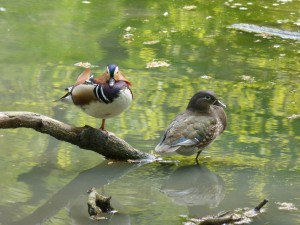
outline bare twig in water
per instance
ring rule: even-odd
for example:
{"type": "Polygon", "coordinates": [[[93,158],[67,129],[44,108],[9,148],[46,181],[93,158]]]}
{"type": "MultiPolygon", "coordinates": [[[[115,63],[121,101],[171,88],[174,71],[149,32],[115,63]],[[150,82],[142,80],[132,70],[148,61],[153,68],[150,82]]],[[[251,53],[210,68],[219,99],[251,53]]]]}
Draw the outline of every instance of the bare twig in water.
{"type": "Polygon", "coordinates": [[[264,205],[268,203],[268,200],[266,199],[264,199],[259,205],[254,208],[255,211],[260,211],[260,210],[264,205]]]}

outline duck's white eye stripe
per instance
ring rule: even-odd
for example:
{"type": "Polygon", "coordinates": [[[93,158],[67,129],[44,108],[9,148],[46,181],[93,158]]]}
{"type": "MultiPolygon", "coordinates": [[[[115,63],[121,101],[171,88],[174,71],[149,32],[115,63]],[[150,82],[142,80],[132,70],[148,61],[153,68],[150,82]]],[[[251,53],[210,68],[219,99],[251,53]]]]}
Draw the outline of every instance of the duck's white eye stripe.
{"type": "Polygon", "coordinates": [[[114,74],[117,74],[119,70],[117,65],[114,72],[114,74]]]}

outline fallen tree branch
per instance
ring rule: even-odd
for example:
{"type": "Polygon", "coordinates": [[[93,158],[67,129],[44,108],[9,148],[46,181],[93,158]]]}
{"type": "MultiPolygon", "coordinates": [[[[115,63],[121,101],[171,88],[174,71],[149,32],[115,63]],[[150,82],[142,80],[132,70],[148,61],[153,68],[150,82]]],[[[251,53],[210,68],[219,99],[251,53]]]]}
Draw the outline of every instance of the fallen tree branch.
{"type": "Polygon", "coordinates": [[[199,218],[197,219],[193,218],[187,223],[189,224],[194,223],[192,224],[203,225],[216,225],[229,224],[233,224],[237,223],[240,224],[248,224],[252,222],[252,218],[257,216],[262,212],[260,211],[264,205],[268,203],[268,200],[264,199],[259,205],[254,208],[250,209],[249,208],[237,209],[232,212],[229,211],[218,215],[212,215],[204,217],[199,218]]]}
{"type": "Polygon", "coordinates": [[[233,217],[233,215],[224,217],[211,218],[207,219],[199,223],[199,225],[219,225],[232,223],[240,221],[241,219],[240,217],[236,218],[233,217]]]}
{"type": "Polygon", "coordinates": [[[94,151],[104,156],[105,158],[110,159],[123,161],[132,160],[152,159],[156,157],[149,154],[141,152],[133,147],[123,140],[114,135],[108,135],[107,133],[89,126],[79,127],[74,127],[64,123],[43,115],[31,112],[16,112],[13,111],[9,112],[0,112],[0,129],[22,128],[31,128],[39,132],[47,134],[52,136],[59,140],[65,141],[78,146],[83,149],[94,151]]]}

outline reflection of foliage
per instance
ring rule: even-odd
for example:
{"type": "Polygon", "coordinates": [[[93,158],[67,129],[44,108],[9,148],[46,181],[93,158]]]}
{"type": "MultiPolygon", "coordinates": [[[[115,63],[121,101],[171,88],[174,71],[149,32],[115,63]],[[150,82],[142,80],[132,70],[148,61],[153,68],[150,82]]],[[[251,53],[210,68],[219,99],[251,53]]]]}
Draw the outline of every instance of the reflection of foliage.
{"type": "MultiPolygon", "coordinates": [[[[74,107],[51,101],[63,96],[63,89],[74,82],[80,70],[72,65],[79,61],[87,61],[100,66],[93,71],[98,75],[104,72],[106,63],[117,62],[129,80],[133,82],[134,101],[131,108],[119,116],[107,121],[107,128],[141,150],[151,151],[157,143],[160,135],[176,115],[184,110],[189,100],[194,93],[202,89],[213,89],[227,106],[228,128],[203,156],[214,155],[205,160],[212,170],[217,170],[230,188],[238,181],[239,170],[255,170],[256,176],[250,177],[248,182],[253,188],[252,196],[265,197],[263,191],[270,171],[300,171],[299,158],[300,118],[288,119],[289,116],[300,114],[300,78],[299,43],[272,37],[266,38],[227,29],[228,25],[239,22],[254,23],[258,25],[269,25],[282,29],[296,30],[297,13],[293,13],[298,7],[298,1],[278,1],[281,7],[272,7],[273,1],[253,1],[244,12],[234,5],[237,1],[228,1],[229,6],[222,1],[196,1],[187,3],[183,1],[124,1],[94,1],[84,5],[81,1],[39,2],[7,1],[0,6],[8,9],[2,13],[1,63],[2,75],[0,84],[1,100],[1,110],[17,110],[32,111],[54,117],[53,107],[59,105],[65,114],[62,121],[78,126],[88,124],[95,127],[99,126],[100,121],[86,115],[74,107]],[[161,60],[170,63],[170,67],[146,69],[146,64],[153,60],[161,60]],[[198,7],[191,11],[183,10],[184,4],[192,4],[198,7]],[[123,36],[128,33],[133,35],[130,41],[123,36]],[[241,79],[242,76],[254,78],[252,81],[241,79]],[[286,22],[276,23],[284,18],[286,22]],[[212,79],[204,79],[207,75],[212,79]],[[126,31],[129,26],[134,28],[126,31]]],[[[6,171],[2,174],[4,189],[11,190],[8,196],[14,196],[15,189],[9,187],[21,185],[13,183],[17,175],[35,165],[40,163],[38,156],[43,155],[48,141],[43,135],[21,130],[5,131],[1,156],[6,159],[9,154],[11,159],[2,163],[2,168],[10,167],[10,172],[6,171]],[[13,162],[17,167],[9,166],[13,162]]],[[[57,167],[66,170],[80,171],[97,163],[99,159],[93,154],[74,150],[68,145],[61,142],[57,148],[57,155],[53,156],[57,167]]],[[[53,191],[57,188],[61,171],[54,171],[51,176],[44,178],[52,184],[53,191]]],[[[174,156],[182,162],[190,164],[193,158],[174,156]]],[[[136,181],[136,173],[132,178],[131,184],[136,181]]],[[[141,200],[144,196],[144,192],[139,192],[141,200]]],[[[45,162],[50,156],[41,157],[45,162]]],[[[142,172],[140,180],[147,174],[142,172]]],[[[72,178],[66,176],[65,182],[72,178]]],[[[148,186],[153,185],[150,180],[148,186]]]]}
{"type": "MultiPolygon", "coordinates": [[[[141,2],[133,4],[129,0],[105,7],[120,11],[126,8],[131,16],[124,20],[120,17],[114,16],[114,23],[109,26],[112,34],[118,33],[111,42],[118,42],[126,49],[121,66],[128,78],[133,81],[134,102],[130,110],[115,119],[107,121],[119,136],[130,138],[130,135],[142,134],[143,139],[157,141],[159,134],[169,123],[177,113],[184,110],[190,97],[199,89],[213,89],[228,106],[227,111],[229,119],[228,131],[239,143],[258,144],[257,154],[271,154],[269,140],[277,142],[277,147],[284,149],[299,135],[297,119],[291,120],[286,117],[299,113],[299,91],[295,85],[300,81],[300,76],[294,71],[299,71],[300,65],[295,48],[289,46],[298,44],[274,38],[268,39],[240,33],[225,28],[233,22],[225,13],[228,9],[237,16],[235,7],[212,2],[195,4],[196,8],[190,11],[183,9],[185,2],[176,1],[171,3],[141,2]],[[146,69],[146,63],[155,59],[165,59],[172,65],[168,68],[146,69]],[[132,33],[133,38],[130,43],[123,39],[124,33],[132,33]],[[244,75],[252,77],[255,82],[248,82],[240,78],[244,75]],[[209,75],[211,79],[200,78],[204,75],[209,75]],[[166,17],[163,12],[169,12],[166,17]],[[137,14],[143,9],[143,13],[137,14]]],[[[76,17],[65,13],[63,18],[67,17],[77,28],[70,34],[68,27],[58,27],[59,20],[49,24],[44,6],[37,4],[32,12],[34,17],[40,19],[42,24],[55,28],[54,32],[49,27],[38,27],[30,23],[24,26],[25,30],[33,30],[43,33],[43,28],[52,33],[44,49],[48,56],[68,58],[69,65],[79,60],[74,60],[77,50],[73,46],[77,45],[79,37],[83,36],[86,49],[95,49],[95,42],[89,40],[98,38],[100,51],[107,55],[113,48],[108,42],[106,29],[98,29],[96,8],[91,5],[73,5],[73,7],[82,7],[81,19],[90,22],[80,24],[76,17]],[[57,42],[67,40],[69,47],[64,45],[57,49],[57,42]],[[66,32],[64,36],[54,37],[53,33],[63,33],[64,28],[66,32]],[[72,57],[65,57],[71,53],[72,57]]],[[[22,71],[21,83],[12,83],[9,79],[5,84],[10,87],[8,92],[3,94],[4,100],[14,97],[13,101],[21,108],[48,114],[49,99],[57,99],[63,93],[62,89],[74,81],[78,73],[73,66],[55,65],[50,62],[47,66],[35,65],[22,71]],[[37,87],[34,93],[28,93],[20,98],[18,91],[31,89],[37,87]],[[29,79],[24,79],[28,73],[29,79]]],[[[71,107],[66,117],[76,125],[88,124],[97,126],[98,121],[71,107]]],[[[24,36],[23,48],[31,47],[32,39],[28,36],[24,36]]],[[[4,68],[4,72],[12,77],[21,75],[16,71],[8,71],[4,68]]],[[[257,7],[263,11],[261,4],[253,4],[247,8],[257,7]]],[[[91,55],[84,56],[85,51],[80,52],[80,61],[91,55]]],[[[54,7],[52,12],[59,15],[63,12],[54,7]]],[[[99,74],[103,72],[104,65],[95,71],[99,74]]],[[[18,23],[20,17],[11,19],[18,23]]],[[[90,57],[90,63],[96,64],[90,57]]],[[[46,40],[37,36],[35,39],[46,40]]],[[[25,21],[29,22],[29,17],[25,21]]]]}

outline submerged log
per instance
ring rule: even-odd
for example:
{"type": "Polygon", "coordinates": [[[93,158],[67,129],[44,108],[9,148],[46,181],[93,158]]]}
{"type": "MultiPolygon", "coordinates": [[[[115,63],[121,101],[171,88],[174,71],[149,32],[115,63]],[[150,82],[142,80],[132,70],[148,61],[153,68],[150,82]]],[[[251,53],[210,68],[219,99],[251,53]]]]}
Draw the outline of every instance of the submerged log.
{"type": "Polygon", "coordinates": [[[229,28],[244,31],[244,32],[255,33],[264,37],[272,36],[276,36],[285,39],[290,39],[299,41],[300,39],[300,33],[298,32],[284,30],[273,28],[255,25],[253,24],[234,24],[228,27],[229,28]]]}
{"type": "Polygon", "coordinates": [[[219,225],[232,223],[240,221],[242,218],[240,216],[234,215],[230,212],[227,212],[223,213],[219,214],[221,215],[214,216],[210,216],[202,218],[200,220],[201,222],[197,224],[199,225],[219,225]]]}
{"type": "Polygon", "coordinates": [[[96,189],[93,187],[87,191],[88,195],[88,199],[87,203],[88,207],[88,212],[90,216],[99,216],[99,214],[104,213],[111,212],[113,209],[110,203],[111,197],[106,197],[101,195],[97,193],[96,189]]]}
{"type": "Polygon", "coordinates": [[[74,127],[46,116],[31,112],[16,112],[13,111],[9,112],[0,112],[0,129],[23,128],[31,128],[39,132],[50,135],[59,140],[65,141],[84,149],[93,151],[102,155],[108,159],[124,161],[132,160],[155,159],[154,156],[140,151],[134,148],[126,142],[113,134],[108,134],[108,132],[93,128],[89,126],[79,127],[74,127]]]}
{"type": "Polygon", "coordinates": [[[197,219],[191,219],[194,221],[192,222],[197,221],[197,223],[195,224],[202,225],[216,225],[229,224],[233,224],[237,222],[239,224],[244,224],[249,223],[251,222],[253,217],[255,217],[260,214],[262,207],[269,201],[265,199],[261,202],[261,203],[254,208],[251,209],[247,208],[241,209],[237,209],[232,212],[228,212],[217,214],[219,215],[208,216],[197,219]]]}
{"type": "Polygon", "coordinates": [[[228,224],[240,221],[241,220],[240,216],[239,218],[234,218],[231,214],[231,216],[224,217],[212,218],[205,220],[199,223],[199,225],[217,225],[228,224]]]}

